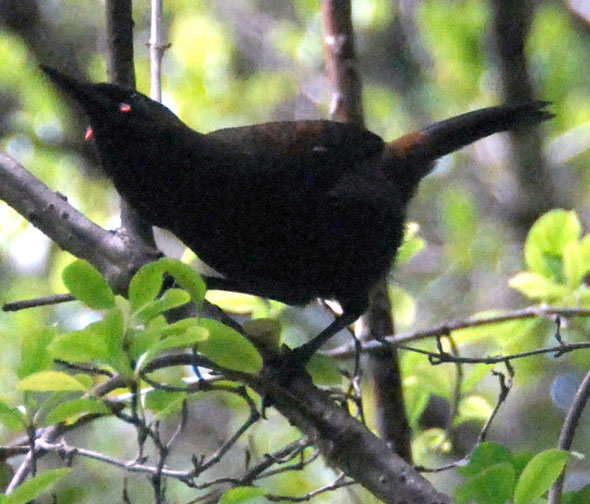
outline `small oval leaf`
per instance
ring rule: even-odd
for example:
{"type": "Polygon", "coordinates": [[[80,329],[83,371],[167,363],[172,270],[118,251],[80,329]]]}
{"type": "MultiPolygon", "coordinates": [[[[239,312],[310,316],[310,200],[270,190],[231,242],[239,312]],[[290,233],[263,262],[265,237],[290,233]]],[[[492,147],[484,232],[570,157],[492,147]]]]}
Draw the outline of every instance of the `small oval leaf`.
{"type": "Polygon", "coordinates": [[[207,340],[198,344],[198,351],[217,365],[238,371],[252,373],[258,373],[262,368],[262,358],[256,349],[246,338],[236,331],[225,325],[217,321],[203,318],[200,322],[200,326],[206,328],[209,332],[209,336],[207,340]]]}
{"type": "Polygon", "coordinates": [[[62,403],[57,406],[48,413],[43,424],[46,426],[52,425],[79,417],[80,415],[92,413],[105,415],[110,413],[110,411],[104,403],[91,399],[80,398],[62,403]]]}
{"type": "Polygon", "coordinates": [[[72,468],[62,468],[47,471],[32,478],[24,482],[19,486],[10,494],[6,497],[2,504],[25,504],[33,500],[43,493],[51,489],[58,481],[71,472],[72,468]]]}
{"type": "Polygon", "coordinates": [[[264,504],[268,502],[264,497],[264,490],[256,487],[237,487],[224,492],[218,504],[264,504]]]}
{"type": "Polygon", "coordinates": [[[145,265],[137,271],[131,280],[128,291],[128,297],[133,311],[138,310],[151,301],[155,300],[162,288],[163,267],[158,261],[145,265]]]}
{"type": "Polygon", "coordinates": [[[0,423],[10,430],[13,431],[19,431],[23,429],[26,424],[26,420],[24,415],[21,411],[16,408],[12,408],[2,401],[0,401],[0,423]]]}
{"type": "Polygon", "coordinates": [[[81,301],[91,308],[99,310],[112,308],[115,304],[115,296],[108,284],[99,271],[86,261],[82,260],[77,260],[66,267],[62,273],[62,279],[67,289],[75,298],[81,301]]]}
{"type": "Polygon", "coordinates": [[[556,449],[549,449],[534,456],[526,466],[517,482],[514,494],[514,504],[529,504],[546,492],[557,479],[565,466],[569,455],[567,451],[556,449]]]}
{"type": "Polygon", "coordinates": [[[311,358],[306,367],[307,372],[312,376],[314,384],[319,386],[334,387],[340,385],[343,377],[334,359],[328,356],[322,354],[316,353],[311,358]]]}
{"type": "Polygon", "coordinates": [[[62,372],[50,371],[42,371],[28,376],[18,382],[16,386],[16,390],[27,391],[45,392],[54,391],[86,391],[85,387],[73,377],[62,372]]]}

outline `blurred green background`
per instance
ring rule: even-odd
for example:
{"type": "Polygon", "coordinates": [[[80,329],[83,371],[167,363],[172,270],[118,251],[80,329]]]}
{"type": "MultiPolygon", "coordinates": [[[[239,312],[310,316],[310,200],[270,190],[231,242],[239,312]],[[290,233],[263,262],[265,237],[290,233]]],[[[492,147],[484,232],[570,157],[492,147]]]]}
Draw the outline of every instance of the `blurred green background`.
{"type": "MultiPolygon", "coordinates": [[[[317,0],[278,2],[271,0],[175,0],[164,3],[165,40],[171,43],[163,62],[163,102],[193,128],[203,132],[266,121],[329,117],[330,86],[324,74],[321,16],[317,0]]],[[[397,331],[420,329],[484,311],[517,309],[532,302],[508,285],[509,279],[524,268],[523,249],[526,232],[535,220],[518,218],[519,193],[515,188],[509,135],[496,135],[441,160],[436,171],[423,182],[411,206],[408,218],[419,225],[425,248],[391,275],[391,290],[397,331]]],[[[95,0],[0,1],[0,147],[96,223],[113,230],[118,226],[118,197],[108,180],[102,175],[89,145],[84,143],[85,119],[56,93],[37,68],[40,62],[95,81],[106,81],[104,4],[95,0]]],[[[413,1],[353,0],[353,19],[367,128],[389,140],[439,119],[503,101],[498,58],[494,45],[493,3],[482,0],[431,0],[413,1]]],[[[541,126],[543,156],[550,172],[554,203],[576,210],[584,230],[589,230],[590,144],[590,33],[588,2],[538,1],[532,11],[526,46],[527,68],[538,98],[551,101],[556,119],[541,126]]],[[[491,438],[511,447],[536,451],[555,445],[568,401],[567,391],[581,379],[590,362],[586,351],[558,359],[542,356],[516,362],[515,387],[492,429],[491,438]]],[[[60,273],[73,258],[59,249],[7,205],[0,202],[0,303],[64,292],[60,273]]],[[[427,429],[419,420],[432,393],[447,401],[453,396],[454,366],[431,367],[424,357],[403,352],[402,363],[417,462],[432,466],[462,455],[477,430],[467,422],[449,441],[439,429],[427,429]]],[[[16,405],[20,396],[14,389],[21,339],[50,324],[69,329],[83,327],[97,316],[72,304],[0,315],[0,397],[16,405]]],[[[189,453],[212,450],[246,412],[224,396],[210,396],[192,404],[195,421],[185,435],[193,443],[177,456],[179,465],[187,463],[189,453]]],[[[529,321],[462,338],[467,353],[518,351],[546,345],[554,329],[551,321],[529,321]]],[[[303,311],[264,301],[232,298],[216,300],[243,313],[278,316],[284,324],[284,339],[295,345],[324,325],[330,317],[313,306],[303,311]]],[[[59,502],[109,502],[121,497],[122,474],[95,462],[87,462],[88,471],[63,484],[59,502]]],[[[75,435],[74,440],[102,451],[133,458],[133,446],[124,443],[131,431],[114,420],[103,420],[75,435]]],[[[478,427],[495,402],[498,388],[483,366],[465,370],[477,386],[465,402],[462,421],[473,420],[478,427]]],[[[134,1],[137,86],[144,94],[149,92],[149,1],[134,1]]],[[[293,429],[273,411],[267,421],[255,427],[248,442],[259,455],[297,437],[293,429]]],[[[276,480],[272,492],[304,492],[331,480],[331,469],[316,469],[276,480]]],[[[140,476],[130,476],[134,499],[149,499],[152,491],[140,476]]],[[[169,254],[191,258],[168,234],[159,233],[160,245],[169,254]]],[[[577,431],[575,450],[588,454],[590,432],[587,420],[577,431]]],[[[588,323],[578,320],[567,328],[567,337],[587,340],[588,323]]],[[[244,462],[238,450],[215,471],[221,475],[244,462]]],[[[588,462],[576,461],[573,470],[580,481],[590,481],[588,462]]],[[[447,473],[434,477],[443,490],[454,487],[456,475],[447,473]]],[[[184,486],[171,484],[170,502],[191,496],[184,486]]],[[[317,498],[336,502],[348,495],[342,492],[317,498]]],[[[0,445],[9,441],[11,435],[0,427],[0,445]]],[[[365,403],[370,419],[371,399],[368,390],[365,403]]],[[[362,491],[359,502],[371,502],[362,491]]]]}

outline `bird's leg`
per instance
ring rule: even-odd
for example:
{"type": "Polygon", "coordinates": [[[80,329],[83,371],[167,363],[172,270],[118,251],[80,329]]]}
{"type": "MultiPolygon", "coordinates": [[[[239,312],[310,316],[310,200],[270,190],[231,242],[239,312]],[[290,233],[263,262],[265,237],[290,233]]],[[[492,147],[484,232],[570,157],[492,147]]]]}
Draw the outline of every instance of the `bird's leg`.
{"type": "MultiPolygon", "coordinates": [[[[338,332],[357,320],[362,313],[362,310],[344,310],[341,316],[339,316],[329,325],[310,341],[292,350],[284,346],[283,351],[280,355],[266,356],[264,370],[264,374],[281,385],[286,386],[297,377],[305,376],[308,381],[310,376],[304,373],[305,366],[320,347],[338,332]]],[[[273,398],[269,395],[262,396],[262,409],[264,417],[266,408],[273,406],[273,398]]]]}

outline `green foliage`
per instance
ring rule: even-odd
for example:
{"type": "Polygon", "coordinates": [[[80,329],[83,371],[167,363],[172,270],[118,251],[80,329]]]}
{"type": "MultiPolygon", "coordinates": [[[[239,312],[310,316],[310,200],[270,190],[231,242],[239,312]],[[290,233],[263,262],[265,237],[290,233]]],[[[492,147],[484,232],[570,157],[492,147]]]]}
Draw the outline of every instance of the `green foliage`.
{"type": "MultiPolygon", "coordinates": [[[[76,264],[82,271],[63,282],[83,303],[0,316],[1,425],[16,432],[32,422],[38,425],[75,421],[80,414],[105,412],[102,402],[80,397],[102,379],[90,374],[75,375],[76,391],[36,392],[16,388],[19,380],[31,376],[29,386],[54,369],[55,358],[123,374],[132,382],[161,353],[196,346],[229,367],[240,370],[240,354],[231,337],[207,348],[210,332],[197,317],[170,324],[162,316],[169,308],[202,299],[200,282],[168,291],[161,296],[163,266],[151,266],[131,289],[130,302],[112,295],[105,282],[87,267],[76,264]],[[100,320],[74,332],[69,320],[86,316],[86,306],[99,311],[100,320]]],[[[230,9],[235,17],[246,11],[254,17],[233,24],[227,14],[202,0],[176,0],[165,5],[166,42],[173,43],[164,58],[164,102],[192,126],[204,131],[241,124],[309,116],[298,108],[302,99],[318,109],[310,113],[326,118],[330,99],[324,76],[321,24],[317,0],[298,0],[285,7],[273,2],[236,2],[230,9]]],[[[409,215],[421,224],[433,249],[417,272],[408,259],[422,248],[424,241],[411,235],[400,250],[394,284],[390,284],[397,331],[413,324],[422,327],[513,303],[506,296],[506,278],[518,269],[517,222],[499,218],[493,203],[510,197],[511,173],[495,142],[442,160],[438,172],[424,183],[409,215]]],[[[405,25],[409,51],[390,35],[402,33],[390,21],[402,13],[380,0],[360,0],[352,4],[367,125],[390,140],[436,118],[501,101],[497,70],[491,62],[491,7],[481,0],[428,0],[418,3],[415,24],[405,25]],[[408,52],[418,66],[382,68],[394,52],[408,52]],[[407,69],[412,77],[406,90],[400,82],[407,69]]],[[[98,224],[111,228],[119,204],[111,184],[90,166],[85,151],[78,148],[84,132],[77,115],[38,73],[39,48],[29,48],[14,32],[0,32],[0,86],[4,100],[1,147],[98,224]]],[[[590,117],[589,73],[581,70],[590,50],[590,39],[569,8],[544,2],[536,6],[526,47],[535,88],[542,99],[552,100],[556,119],[543,126],[556,180],[577,209],[588,205],[589,161],[583,127],[590,117]]],[[[574,213],[559,211],[536,224],[525,246],[525,268],[510,284],[532,302],[588,307],[586,281],[590,238],[582,236],[574,213]]],[[[63,291],[60,273],[72,257],[53,247],[32,271],[19,264],[17,242],[28,242],[32,227],[6,205],[0,205],[3,300],[23,299],[63,291]]],[[[71,67],[103,81],[106,76],[105,56],[91,51],[105,24],[89,1],[66,1],[42,9],[38,26],[47,26],[55,54],[75,55],[71,67]]],[[[406,408],[415,432],[415,444],[440,453],[450,449],[447,431],[433,429],[423,434],[418,421],[432,394],[452,401],[455,381],[455,366],[431,366],[424,357],[403,358],[406,408]]],[[[455,331],[452,335],[462,355],[474,349],[480,356],[512,353],[541,346],[554,329],[550,322],[534,318],[455,331]]],[[[492,366],[464,366],[459,413],[453,427],[469,419],[482,420],[493,401],[482,382],[492,366]]],[[[233,313],[260,318],[275,317],[285,308],[279,303],[227,293],[209,292],[206,297],[233,313]]],[[[518,382],[531,381],[544,392],[551,369],[565,361],[588,368],[587,352],[556,360],[541,357],[515,363],[518,382]]],[[[147,41],[147,1],[135,2],[138,89],[148,91],[149,63],[142,43],[147,41]]],[[[159,419],[178,411],[186,394],[153,390],[145,396],[144,407],[159,419]]],[[[568,326],[567,337],[586,337],[588,324],[579,319],[568,326]]],[[[530,445],[542,437],[533,429],[522,429],[518,441],[530,445]]],[[[548,394],[539,393],[527,400],[549,412],[548,394]]],[[[183,369],[163,376],[165,382],[182,387],[183,369]]],[[[516,455],[497,464],[511,464],[516,482],[521,471],[516,455]]],[[[566,496],[570,503],[589,500],[583,490],[566,496]]],[[[505,465],[492,470],[480,485],[509,470],[505,465]]],[[[337,368],[330,362],[327,382],[341,380],[337,368]]],[[[103,484],[118,495],[100,496],[102,502],[120,498],[118,486],[103,484]]],[[[542,438],[551,437],[551,425],[547,420],[542,438]]],[[[253,357],[251,372],[259,368],[250,346],[246,349],[253,357]]],[[[271,347],[277,346],[276,333],[270,332],[271,347]]],[[[419,346],[433,351],[435,346],[424,343],[419,346]]],[[[52,386],[69,388],[58,380],[52,386]]],[[[101,436],[101,447],[110,437],[101,436]]]]}
{"type": "Polygon", "coordinates": [[[199,352],[216,364],[223,367],[238,371],[249,373],[258,373],[262,368],[262,359],[260,355],[252,344],[236,331],[215,320],[204,319],[200,321],[200,325],[209,331],[209,335],[207,339],[197,345],[199,352]]]}
{"type": "Polygon", "coordinates": [[[590,503],[590,485],[587,485],[581,489],[577,491],[567,492],[563,494],[562,504],[586,504],[590,503]]]}
{"type": "Polygon", "coordinates": [[[81,260],[77,260],[63,270],[62,277],[64,284],[70,293],[76,298],[91,308],[98,310],[112,308],[114,305],[115,297],[107,282],[102,276],[99,271],[86,261],[81,260]]]}
{"type": "Polygon", "coordinates": [[[568,453],[561,450],[553,449],[546,450],[534,456],[527,452],[514,453],[504,446],[494,443],[482,443],[474,452],[467,466],[458,468],[458,472],[465,478],[466,482],[457,488],[454,498],[460,504],[473,501],[477,504],[503,504],[509,501],[515,504],[530,504],[544,494],[556,480],[563,469],[568,458],[568,453]]]}
{"type": "Polygon", "coordinates": [[[433,55],[436,65],[435,74],[448,93],[454,94],[453,99],[456,103],[470,98],[477,89],[483,66],[483,55],[481,41],[481,34],[489,16],[486,3],[475,0],[457,2],[446,0],[430,0],[420,4],[418,17],[425,42],[433,55]],[[454,15],[449,16],[450,9],[454,15]]]}
{"type": "Polygon", "coordinates": [[[529,298],[567,306],[575,300],[583,306],[587,305],[590,298],[584,279],[590,268],[590,235],[581,238],[581,225],[575,211],[553,210],[541,217],[532,227],[527,237],[525,245],[525,260],[528,270],[515,275],[510,281],[510,285],[529,298]]]}
{"type": "Polygon", "coordinates": [[[306,366],[306,370],[311,376],[314,382],[317,386],[336,387],[342,384],[342,375],[334,359],[319,353],[315,353],[306,366]]]}
{"type": "Polygon", "coordinates": [[[23,429],[26,425],[26,421],[25,417],[21,411],[17,408],[13,408],[9,406],[4,402],[0,401],[0,423],[12,431],[18,431],[23,429]]]}
{"type": "Polygon", "coordinates": [[[263,497],[264,493],[263,489],[255,487],[238,487],[225,491],[220,500],[220,504],[266,504],[268,501],[263,497]]]}
{"type": "Polygon", "coordinates": [[[62,391],[85,391],[86,387],[81,383],[66,373],[53,371],[42,371],[30,375],[21,380],[17,385],[17,390],[41,392],[62,391]]]}
{"type": "Polygon", "coordinates": [[[0,496],[0,504],[26,504],[49,490],[60,480],[73,470],[69,468],[62,468],[46,471],[26,481],[7,496],[0,496]]]}
{"type": "Polygon", "coordinates": [[[188,300],[175,289],[172,294],[165,295],[155,303],[156,299],[162,288],[164,274],[172,276],[176,283],[189,294],[192,301],[200,309],[206,292],[206,286],[203,280],[188,266],[180,261],[169,258],[164,258],[144,266],[135,274],[130,283],[129,290],[129,299],[132,309],[138,317],[150,320],[164,311],[185,304],[188,300]],[[146,310],[147,314],[140,311],[146,310]]]}
{"type": "Polygon", "coordinates": [[[105,415],[110,413],[110,411],[102,402],[88,398],[80,398],[61,403],[51,410],[46,416],[44,420],[44,425],[48,426],[63,422],[70,422],[74,421],[80,416],[87,414],[92,414],[105,415]]]}
{"type": "Polygon", "coordinates": [[[540,453],[531,459],[524,469],[517,483],[514,494],[514,504],[528,504],[538,497],[545,493],[558,478],[566,463],[569,456],[567,452],[556,449],[550,449],[540,453]]]}

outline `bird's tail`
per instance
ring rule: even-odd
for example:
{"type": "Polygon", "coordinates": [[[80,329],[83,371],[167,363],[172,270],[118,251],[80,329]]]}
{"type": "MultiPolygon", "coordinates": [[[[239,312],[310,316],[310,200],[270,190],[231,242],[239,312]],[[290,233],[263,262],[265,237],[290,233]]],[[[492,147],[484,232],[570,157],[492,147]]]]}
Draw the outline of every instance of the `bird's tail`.
{"type": "Polygon", "coordinates": [[[533,125],[554,118],[553,114],[544,109],[551,103],[543,101],[532,101],[520,103],[509,104],[481,109],[438,122],[421,130],[404,136],[387,144],[386,149],[391,158],[391,166],[393,170],[398,172],[403,171],[405,176],[417,182],[429,172],[432,166],[432,162],[441,157],[475,141],[495,133],[518,128],[522,126],[533,125]]]}

